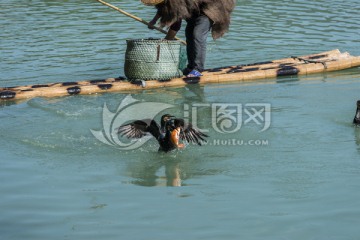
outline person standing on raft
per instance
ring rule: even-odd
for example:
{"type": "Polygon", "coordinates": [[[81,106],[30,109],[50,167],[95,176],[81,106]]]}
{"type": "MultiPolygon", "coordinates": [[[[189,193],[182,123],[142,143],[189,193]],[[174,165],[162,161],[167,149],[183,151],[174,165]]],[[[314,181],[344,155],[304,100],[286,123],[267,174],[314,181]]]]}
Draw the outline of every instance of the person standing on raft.
{"type": "Polygon", "coordinates": [[[151,25],[154,26],[160,18],[160,27],[168,26],[170,27],[165,39],[172,41],[181,27],[182,19],[187,21],[185,32],[187,44],[187,51],[188,63],[187,67],[184,71],[184,75],[191,77],[198,77],[202,76],[201,72],[204,70],[206,51],[207,38],[210,31],[214,40],[220,38],[228,31],[230,23],[230,16],[235,6],[235,0],[141,0],[143,4],[156,7],[157,12],[153,19],[150,22],[149,28],[152,29],[151,25]]]}

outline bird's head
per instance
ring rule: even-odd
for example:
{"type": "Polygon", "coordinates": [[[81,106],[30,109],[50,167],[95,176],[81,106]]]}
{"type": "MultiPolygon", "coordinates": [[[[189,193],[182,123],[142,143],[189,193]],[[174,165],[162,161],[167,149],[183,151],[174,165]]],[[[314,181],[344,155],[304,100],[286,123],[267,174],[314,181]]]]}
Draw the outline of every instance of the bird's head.
{"type": "Polygon", "coordinates": [[[162,129],[163,128],[164,128],[167,122],[168,124],[168,121],[173,120],[174,116],[173,116],[169,114],[164,114],[161,118],[160,124],[162,129]]]}

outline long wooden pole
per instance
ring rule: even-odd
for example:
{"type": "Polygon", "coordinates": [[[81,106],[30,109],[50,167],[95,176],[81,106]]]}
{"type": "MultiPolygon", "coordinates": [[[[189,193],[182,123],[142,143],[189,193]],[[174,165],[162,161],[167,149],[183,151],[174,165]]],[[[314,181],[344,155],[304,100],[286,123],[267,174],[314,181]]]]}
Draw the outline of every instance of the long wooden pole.
{"type": "MultiPolygon", "coordinates": [[[[129,17],[144,24],[150,27],[150,23],[142,19],[119,8],[102,0],[95,0],[97,1],[104,5],[105,5],[123,14],[124,15],[129,17]]],[[[156,26],[151,26],[153,28],[165,34],[168,32],[163,29],[156,26]]],[[[174,38],[179,41],[183,44],[186,45],[186,41],[183,40],[177,37],[174,38]]]]}

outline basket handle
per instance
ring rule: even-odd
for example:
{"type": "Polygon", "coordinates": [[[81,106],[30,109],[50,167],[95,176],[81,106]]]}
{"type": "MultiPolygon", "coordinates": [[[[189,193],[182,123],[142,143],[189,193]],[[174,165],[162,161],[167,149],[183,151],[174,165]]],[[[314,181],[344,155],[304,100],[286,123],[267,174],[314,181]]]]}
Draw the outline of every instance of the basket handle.
{"type": "Polygon", "coordinates": [[[157,54],[156,61],[158,62],[160,59],[160,51],[161,47],[159,43],[157,47],[157,54]]]}

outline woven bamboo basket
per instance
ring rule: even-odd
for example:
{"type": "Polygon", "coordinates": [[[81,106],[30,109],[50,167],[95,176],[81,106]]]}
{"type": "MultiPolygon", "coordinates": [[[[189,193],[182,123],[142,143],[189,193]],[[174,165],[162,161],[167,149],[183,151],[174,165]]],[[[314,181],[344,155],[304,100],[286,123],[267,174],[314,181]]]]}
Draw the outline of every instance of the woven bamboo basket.
{"type": "Polygon", "coordinates": [[[133,80],[137,79],[146,80],[158,79],[159,80],[166,80],[183,75],[179,69],[181,46],[180,42],[176,41],[171,41],[160,39],[136,39],[134,40],[127,40],[127,48],[125,56],[125,64],[124,69],[125,75],[128,79],[133,80]]]}

